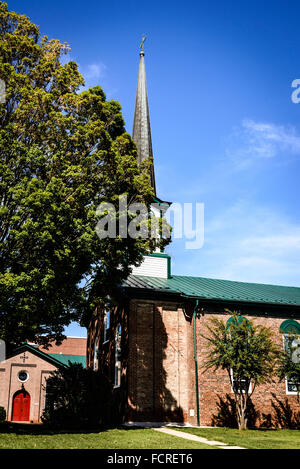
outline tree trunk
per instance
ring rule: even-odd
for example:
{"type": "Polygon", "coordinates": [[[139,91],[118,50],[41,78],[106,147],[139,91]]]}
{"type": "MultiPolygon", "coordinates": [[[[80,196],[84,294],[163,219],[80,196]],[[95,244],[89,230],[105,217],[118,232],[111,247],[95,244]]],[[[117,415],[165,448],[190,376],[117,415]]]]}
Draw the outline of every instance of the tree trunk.
{"type": "Polygon", "coordinates": [[[238,426],[239,430],[243,430],[247,429],[247,417],[245,415],[245,410],[242,410],[242,411],[238,419],[238,426]]]}
{"type": "Polygon", "coordinates": [[[247,421],[248,419],[246,415],[247,405],[248,400],[247,396],[243,395],[243,393],[242,392],[236,402],[237,406],[237,416],[238,426],[239,430],[243,430],[247,429],[247,421]]]}

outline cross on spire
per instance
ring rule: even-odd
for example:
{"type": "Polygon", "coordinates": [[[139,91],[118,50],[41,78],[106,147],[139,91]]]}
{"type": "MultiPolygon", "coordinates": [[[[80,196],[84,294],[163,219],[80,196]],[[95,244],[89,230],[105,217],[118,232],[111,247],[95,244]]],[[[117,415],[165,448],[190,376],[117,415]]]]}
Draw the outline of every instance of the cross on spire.
{"type": "Polygon", "coordinates": [[[144,34],[142,37],[142,41],[140,47],[141,50],[143,50],[144,43],[146,39],[146,37],[144,34]]]}

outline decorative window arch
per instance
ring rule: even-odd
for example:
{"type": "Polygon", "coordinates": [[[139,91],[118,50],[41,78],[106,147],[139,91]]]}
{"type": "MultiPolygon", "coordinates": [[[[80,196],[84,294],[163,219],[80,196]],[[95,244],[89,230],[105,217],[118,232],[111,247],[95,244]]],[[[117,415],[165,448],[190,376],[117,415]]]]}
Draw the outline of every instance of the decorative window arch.
{"type": "MultiPolygon", "coordinates": [[[[298,347],[300,340],[300,325],[297,321],[288,319],[282,322],[280,326],[279,331],[283,336],[283,346],[286,351],[290,350],[290,347],[298,347]]],[[[292,379],[286,378],[286,390],[287,394],[298,394],[297,390],[299,385],[292,379]]]]}
{"type": "Polygon", "coordinates": [[[231,316],[226,322],[226,328],[230,327],[230,326],[234,321],[235,317],[236,319],[237,325],[240,325],[244,320],[250,324],[248,320],[248,319],[243,316],[237,315],[239,316],[231,316]]]}
{"type": "Polygon", "coordinates": [[[279,332],[283,334],[291,334],[300,335],[300,325],[297,321],[293,320],[286,320],[282,322],[280,326],[279,332]]]}

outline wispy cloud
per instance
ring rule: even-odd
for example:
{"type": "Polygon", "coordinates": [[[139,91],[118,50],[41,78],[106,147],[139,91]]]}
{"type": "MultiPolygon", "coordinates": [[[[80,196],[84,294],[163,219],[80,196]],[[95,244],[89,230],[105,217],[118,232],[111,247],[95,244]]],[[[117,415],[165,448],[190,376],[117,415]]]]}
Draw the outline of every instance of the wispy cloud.
{"type": "MultiPolygon", "coordinates": [[[[243,199],[205,222],[205,239],[203,248],[193,252],[186,250],[181,257],[177,256],[176,270],[182,274],[191,275],[199,275],[208,277],[250,282],[282,284],[299,286],[300,282],[300,224],[292,220],[275,210],[267,207],[254,206],[243,199]]],[[[175,245],[173,251],[176,256],[175,245]]]]}
{"type": "Polygon", "coordinates": [[[285,157],[300,156],[300,133],[292,126],[277,125],[273,123],[254,122],[253,120],[244,120],[240,127],[235,128],[229,139],[228,146],[226,150],[226,155],[235,165],[239,169],[245,169],[259,159],[273,158],[279,156],[285,157]]]}
{"type": "Polygon", "coordinates": [[[95,62],[82,66],[80,64],[79,69],[85,80],[85,86],[81,89],[87,89],[94,86],[98,85],[102,86],[107,98],[108,99],[115,99],[116,95],[117,95],[118,89],[111,85],[110,79],[107,72],[108,70],[107,66],[102,62],[95,62]]]}
{"type": "Polygon", "coordinates": [[[288,283],[295,282],[295,278],[300,280],[300,225],[289,219],[285,216],[269,208],[250,205],[245,201],[240,201],[222,214],[214,218],[208,225],[206,230],[207,254],[210,259],[211,267],[217,276],[234,280],[277,283],[288,283]]]}
{"type": "Polygon", "coordinates": [[[82,74],[85,80],[85,84],[84,89],[95,85],[99,79],[102,79],[106,77],[107,67],[104,63],[100,61],[87,64],[83,65],[77,59],[72,56],[70,52],[69,52],[61,57],[61,63],[64,64],[73,61],[77,62],[80,73],[82,74]]]}
{"type": "Polygon", "coordinates": [[[95,79],[102,78],[105,74],[105,72],[107,68],[105,64],[101,63],[91,63],[93,64],[89,64],[81,69],[81,73],[83,74],[86,79],[95,79]]]}
{"type": "MultiPolygon", "coordinates": [[[[223,152],[214,158],[214,164],[191,183],[178,190],[177,195],[183,202],[186,198],[205,202],[205,215],[204,246],[198,251],[187,251],[176,239],[169,251],[174,253],[176,273],[183,274],[243,281],[292,285],[300,286],[300,222],[295,206],[294,217],[290,217],[284,212],[283,204],[278,208],[268,200],[264,202],[264,170],[277,167],[272,173],[277,182],[280,181],[281,167],[300,158],[300,133],[295,127],[251,120],[244,120],[233,132],[229,139],[224,143],[223,152]]],[[[283,181],[280,190],[287,190],[287,182],[283,181]]]]}

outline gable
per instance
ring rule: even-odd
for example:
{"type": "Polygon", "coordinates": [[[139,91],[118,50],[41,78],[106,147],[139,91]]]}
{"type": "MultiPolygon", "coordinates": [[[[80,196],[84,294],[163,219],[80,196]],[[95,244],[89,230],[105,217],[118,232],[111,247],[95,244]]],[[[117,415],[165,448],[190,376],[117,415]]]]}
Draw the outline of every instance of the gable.
{"type": "Polygon", "coordinates": [[[24,365],[29,362],[29,357],[22,360],[21,358],[23,354],[33,356],[35,357],[35,360],[42,360],[53,365],[53,366],[58,367],[67,366],[54,357],[53,357],[28,344],[24,344],[20,346],[13,350],[11,354],[9,354],[6,360],[9,360],[17,357],[18,355],[18,362],[20,359],[20,364],[24,363],[24,365]]]}

